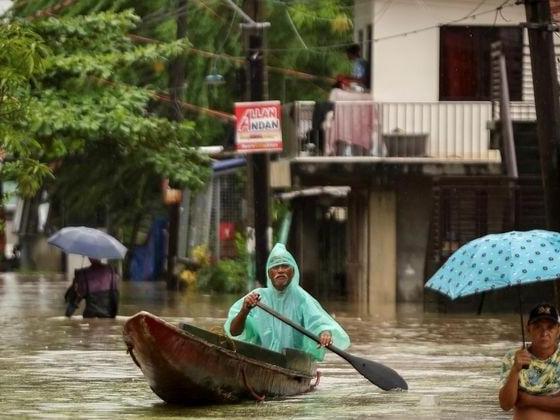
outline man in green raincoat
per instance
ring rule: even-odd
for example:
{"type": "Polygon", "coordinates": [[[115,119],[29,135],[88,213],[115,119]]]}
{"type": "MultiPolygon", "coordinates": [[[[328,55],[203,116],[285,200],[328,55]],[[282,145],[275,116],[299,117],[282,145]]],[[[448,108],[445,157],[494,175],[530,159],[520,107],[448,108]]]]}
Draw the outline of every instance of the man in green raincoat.
{"type": "Polygon", "coordinates": [[[323,360],[325,353],[325,346],[333,344],[342,349],[346,349],[350,344],[349,337],[343,329],[321,306],[317,301],[299,285],[299,269],[293,257],[287,250],[283,244],[277,243],[270,254],[267,263],[267,287],[256,289],[237,301],[231,308],[224,327],[227,334],[239,340],[258,345],[274,351],[282,352],[286,348],[294,348],[310,354],[316,360],[323,360]],[[258,309],[253,309],[259,300],[291,320],[299,324],[320,338],[320,346],[291,327],[262,310],[258,309]]]}

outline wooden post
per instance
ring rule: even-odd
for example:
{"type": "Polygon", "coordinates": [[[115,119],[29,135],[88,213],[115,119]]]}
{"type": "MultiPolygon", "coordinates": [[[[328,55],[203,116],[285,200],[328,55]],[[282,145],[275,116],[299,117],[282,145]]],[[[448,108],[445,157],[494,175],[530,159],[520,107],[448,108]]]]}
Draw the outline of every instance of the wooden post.
{"type": "Polygon", "coordinates": [[[537,122],[537,126],[543,185],[545,193],[545,203],[548,228],[556,231],[560,230],[560,172],[559,161],[560,123],[560,112],[559,91],[556,68],[553,39],[553,32],[551,26],[551,13],[549,1],[526,0],[525,5],[530,49],[537,122]]]}
{"type": "MultiPolygon", "coordinates": [[[[525,7],[530,48],[535,102],[537,118],[537,126],[543,185],[545,196],[545,206],[548,230],[560,231],[560,169],[559,164],[560,114],[559,90],[554,49],[551,5],[550,1],[536,0],[525,0],[525,7]]],[[[555,300],[558,305],[558,281],[554,281],[555,300]]]]}
{"type": "MultiPolygon", "coordinates": [[[[251,156],[248,160],[249,167],[249,188],[253,188],[248,195],[252,197],[252,212],[254,216],[252,220],[255,234],[255,277],[262,287],[266,285],[266,279],[265,272],[269,249],[268,244],[268,234],[270,223],[269,163],[269,157],[267,153],[259,153],[251,156]]],[[[267,99],[266,69],[263,49],[264,39],[263,35],[264,27],[248,24],[242,25],[246,33],[247,75],[248,86],[247,97],[249,101],[261,101],[267,99]]],[[[261,14],[258,0],[253,0],[246,3],[245,11],[254,21],[258,22],[261,14]]]]}
{"type": "MultiPolygon", "coordinates": [[[[180,103],[183,98],[183,94],[185,82],[185,57],[180,55],[172,60],[169,65],[169,92],[171,100],[170,118],[176,121],[181,121],[184,117],[180,103]]],[[[178,285],[178,280],[175,274],[175,265],[177,257],[178,241],[178,233],[180,214],[180,202],[169,204],[168,244],[167,263],[167,275],[166,279],[168,289],[176,289],[178,285]]],[[[185,38],[187,33],[187,15],[186,17],[187,0],[177,0],[177,10],[183,11],[177,15],[177,20],[176,35],[177,39],[185,38]]]]}

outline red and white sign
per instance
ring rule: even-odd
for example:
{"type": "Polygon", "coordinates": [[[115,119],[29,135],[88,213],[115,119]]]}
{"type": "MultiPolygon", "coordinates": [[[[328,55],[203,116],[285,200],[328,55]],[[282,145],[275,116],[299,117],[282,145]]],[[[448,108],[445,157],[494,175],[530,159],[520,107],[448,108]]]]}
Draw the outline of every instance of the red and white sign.
{"type": "Polygon", "coordinates": [[[260,102],[241,102],[235,103],[236,129],[236,151],[247,153],[266,152],[282,152],[281,109],[280,101],[262,101],[260,102]]]}

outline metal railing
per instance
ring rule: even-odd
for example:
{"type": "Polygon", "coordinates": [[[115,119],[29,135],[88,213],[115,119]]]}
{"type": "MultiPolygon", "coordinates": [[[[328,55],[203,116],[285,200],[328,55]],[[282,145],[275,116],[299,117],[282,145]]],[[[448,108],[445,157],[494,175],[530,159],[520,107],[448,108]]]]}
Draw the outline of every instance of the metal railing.
{"type": "Polygon", "coordinates": [[[287,147],[291,156],[364,156],[390,158],[416,158],[444,160],[464,160],[500,162],[500,151],[490,149],[489,144],[490,139],[487,122],[492,120],[491,102],[454,102],[408,103],[361,101],[343,101],[334,103],[332,110],[327,103],[317,103],[310,101],[289,103],[288,141],[292,144],[287,147]]]}

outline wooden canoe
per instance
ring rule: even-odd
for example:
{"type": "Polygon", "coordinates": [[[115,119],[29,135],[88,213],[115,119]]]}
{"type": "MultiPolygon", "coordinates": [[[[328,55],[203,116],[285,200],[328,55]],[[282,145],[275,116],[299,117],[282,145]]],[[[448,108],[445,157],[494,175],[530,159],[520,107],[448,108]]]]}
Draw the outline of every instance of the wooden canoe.
{"type": "Polygon", "coordinates": [[[147,312],[140,312],[129,319],[124,326],[123,336],[129,352],[135,363],[139,366],[153,391],[164,401],[175,404],[191,405],[235,402],[248,399],[258,399],[295,395],[309,391],[315,386],[310,384],[317,376],[316,365],[307,354],[296,350],[286,349],[283,354],[235,340],[183,323],[177,327],[147,312]]]}

